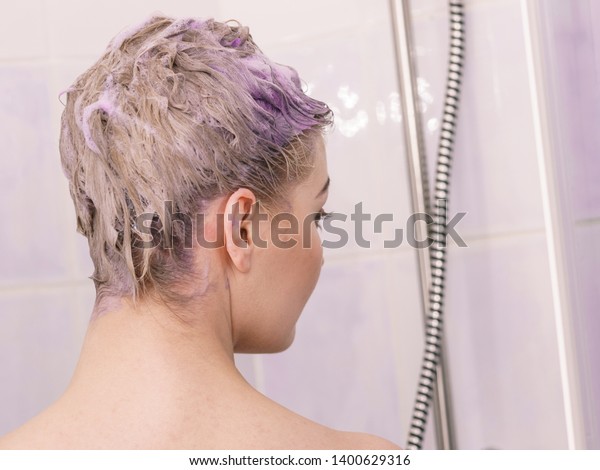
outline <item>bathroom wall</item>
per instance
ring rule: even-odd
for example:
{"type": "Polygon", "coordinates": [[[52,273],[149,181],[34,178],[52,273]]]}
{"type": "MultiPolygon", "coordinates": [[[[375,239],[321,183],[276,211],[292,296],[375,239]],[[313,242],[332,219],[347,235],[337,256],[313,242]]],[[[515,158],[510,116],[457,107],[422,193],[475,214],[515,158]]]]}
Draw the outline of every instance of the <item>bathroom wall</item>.
{"type": "MultiPolygon", "coordinates": [[[[11,14],[0,20],[0,130],[0,217],[6,222],[0,233],[0,384],[0,434],[14,428],[47,406],[65,388],[76,361],[93,302],[92,271],[84,238],[76,233],[73,211],[58,155],[59,92],[98,57],[112,35],[156,9],[170,15],[211,16],[223,20],[234,18],[250,26],[254,39],[274,60],[296,66],[312,95],[328,102],[336,114],[336,129],[328,138],[328,164],[332,181],[326,209],[350,215],[360,202],[364,213],[394,215],[378,234],[370,223],[363,224],[363,235],[371,247],[361,247],[354,238],[342,249],[326,249],[321,279],[298,324],[295,345],[280,355],[237,356],[239,367],[258,389],[290,409],[331,427],[378,434],[404,446],[421,359],[423,334],[415,250],[406,243],[392,250],[383,246],[405,223],[411,211],[388,1],[371,2],[368,10],[357,0],[288,2],[235,0],[150,2],[52,2],[39,0],[11,6],[11,14]]],[[[467,35],[466,64],[448,215],[466,212],[456,229],[469,248],[449,243],[445,321],[456,437],[459,448],[567,448],[567,443],[544,214],[533,130],[533,118],[520,0],[466,0],[465,5],[467,35]]],[[[448,18],[444,0],[413,0],[412,8],[420,93],[430,173],[432,177],[445,82],[448,18]]],[[[573,193],[587,183],[582,215],[581,250],[576,251],[582,272],[597,273],[599,257],[591,258],[582,241],[597,239],[599,197],[590,180],[594,142],[578,153],[588,161],[579,166],[573,193]]],[[[583,276],[581,315],[592,323],[597,294],[591,276],[583,276]]],[[[573,146],[578,142],[577,110],[581,102],[569,95],[565,76],[562,89],[566,109],[571,109],[573,146]]],[[[424,447],[435,446],[430,425],[424,447]]],[[[599,117],[591,111],[588,130],[599,117]]],[[[339,225],[354,233],[353,222],[339,225]]]]}
{"type": "MultiPolygon", "coordinates": [[[[541,449],[567,447],[559,364],[539,172],[534,136],[533,116],[520,1],[516,0],[465,1],[467,43],[459,123],[456,138],[449,207],[451,212],[468,212],[459,226],[468,248],[448,248],[446,332],[457,444],[459,448],[541,449]]],[[[433,172],[447,61],[439,51],[447,46],[447,15],[436,1],[418,2],[418,14],[414,24],[419,73],[434,101],[425,112],[428,154],[433,172]]]]}
{"type": "Polygon", "coordinates": [[[551,127],[556,130],[553,150],[555,163],[558,174],[557,193],[562,204],[561,219],[568,245],[566,252],[569,272],[567,286],[570,297],[576,336],[576,352],[579,369],[582,406],[584,410],[585,442],[588,448],[600,449],[600,407],[597,398],[600,394],[600,376],[596,360],[599,356],[600,318],[597,313],[600,302],[599,278],[600,274],[600,249],[598,245],[600,229],[600,136],[597,131],[600,120],[600,24],[600,4],[595,0],[580,1],[569,4],[555,0],[544,2],[542,7],[545,74],[548,78],[548,102],[552,109],[551,127]]]}

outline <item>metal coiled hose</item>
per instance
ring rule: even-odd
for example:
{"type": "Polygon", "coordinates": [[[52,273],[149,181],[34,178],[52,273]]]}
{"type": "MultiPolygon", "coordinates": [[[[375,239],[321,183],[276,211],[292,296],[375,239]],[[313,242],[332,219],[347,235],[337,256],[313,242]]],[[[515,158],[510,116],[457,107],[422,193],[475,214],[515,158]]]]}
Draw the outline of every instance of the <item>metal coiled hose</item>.
{"type": "Polygon", "coordinates": [[[449,0],[450,20],[450,48],[447,84],[437,159],[433,211],[433,223],[429,225],[429,236],[433,242],[430,248],[431,282],[429,289],[430,310],[425,323],[425,348],[415,403],[408,436],[408,449],[421,449],[425,430],[429,407],[432,399],[436,376],[436,371],[441,353],[444,276],[446,257],[446,216],[450,177],[451,160],[459,100],[461,78],[463,65],[464,35],[464,14],[462,0],[449,0]]]}

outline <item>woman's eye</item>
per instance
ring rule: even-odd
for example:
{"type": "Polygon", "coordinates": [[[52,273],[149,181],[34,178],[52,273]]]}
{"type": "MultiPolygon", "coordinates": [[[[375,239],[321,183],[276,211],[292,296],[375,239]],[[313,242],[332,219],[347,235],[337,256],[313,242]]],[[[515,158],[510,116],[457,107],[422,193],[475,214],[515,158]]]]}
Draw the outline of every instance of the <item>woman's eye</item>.
{"type": "Polygon", "coordinates": [[[321,212],[315,213],[315,222],[318,228],[321,229],[322,227],[320,221],[328,218],[332,216],[333,212],[327,212],[322,209],[319,211],[321,212]]]}

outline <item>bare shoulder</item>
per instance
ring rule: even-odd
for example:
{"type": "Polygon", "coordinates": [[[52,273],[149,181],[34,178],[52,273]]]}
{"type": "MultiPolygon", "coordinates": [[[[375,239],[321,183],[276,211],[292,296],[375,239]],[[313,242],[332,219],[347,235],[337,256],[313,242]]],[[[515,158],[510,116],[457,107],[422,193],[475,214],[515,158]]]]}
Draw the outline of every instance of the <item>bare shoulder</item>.
{"type": "Polygon", "coordinates": [[[0,450],[7,450],[11,449],[10,442],[10,435],[3,435],[5,436],[0,436],[0,450]]]}
{"type": "Polygon", "coordinates": [[[11,432],[0,437],[0,450],[29,450],[30,447],[21,435],[22,433],[15,430],[11,432]]]}
{"type": "Polygon", "coordinates": [[[349,432],[341,432],[339,438],[339,444],[345,445],[345,449],[370,450],[402,450],[399,446],[388,440],[377,436],[365,433],[349,432]]]}
{"type": "Polygon", "coordinates": [[[49,409],[47,409],[7,434],[0,436],[0,450],[26,450],[43,449],[48,448],[50,436],[56,435],[56,426],[51,426],[51,423],[47,420],[46,415],[49,409]]]}
{"type": "MultiPolygon", "coordinates": [[[[396,444],[377,436],[365,433],[341,431],[322,425],[304,417],[268,399],[268,404],[261,415],[265,421],[261,428],[273,431],[273,435],[263,435],[269,445],[285,449],[313,449],[360,450],[367,449],[380,450],[401,449],[396,444]]],[[[257,448],[263,448],[264,442],[260,442],[257,448]]]]}
{"type": "MultiPolygon", "coordinates": [[[[293,412],[267,398],[262,404],[264,405],[261,415],[263,422],[260,428],[272,430],[273,434],[263,436],[270,446],[286,449],[313,449],[360,450],[366,449],[383,450],[401,449],[396,444],[377,436],[365,433],[341,431],[322,425],[293,412]]],[[[263,448],[264,442],[256,443],[257,448],[263,448]]],[[[253,428],[256,423],[252,423],[253,428]]]]}

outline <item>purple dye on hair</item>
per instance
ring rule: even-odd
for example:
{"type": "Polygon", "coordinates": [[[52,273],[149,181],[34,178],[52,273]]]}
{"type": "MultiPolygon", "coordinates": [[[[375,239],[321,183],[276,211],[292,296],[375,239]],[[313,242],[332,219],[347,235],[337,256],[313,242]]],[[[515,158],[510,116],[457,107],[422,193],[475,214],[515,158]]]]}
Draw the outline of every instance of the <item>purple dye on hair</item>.
{"type": "MultiPolygon", "coordinates": [[[[213,57],[213,49],[207,49],[205,53],[209,61],[205,64],[216,72],[227,78],[231,86],[239,87],[253,99],[256,105],[252,111],[254,118],[249,120],[248,125],[257,136],[279,147],[284,146],[302,132],[320,124],[324,116],[331,112],[327,105],[306,95],[303,91],[298,73],[291,67],[273,62],[253,43],[247,29],[241,25],[224,36],[216,36],[214,26],[214,19],[184,18],[175,20],[155,35],[167,41],[185,42],[184,33],[190,30],[209,38],[217,45],[221,45],[232,54],[228,57],[220,54],[213,57]]],[[[88,122],[93,112],[100,111],[120,119],[129,119],[136,120],[135,116],[125,116],[115,108],[116,92],[110,75],[103,92],[97,101],[89,105],[83,110],[77,123],[84,135],[86,143],[92,151],[99,153],[98,147],[93,140],[88,122]]],[[[128,28],[113,39],[110,44],[113,51],[118,50],[126,40],[141,30],[153,20],[152,16],[139,24],[128,28]]],[[[140,74],[146,73],[145,60],[154,60],[152,47],[138,51],[135,62],[142,66],[140,74]]],[[[172,68],[175,55],[166,55],[161,58],[163,67],[172,68]]],[[[208,116],[199,120],[209,125],[220,126],[219,122],[208,116]]],[[[152,132],[148,124],[138,123],[149,132],[152,132]]],[[[203,116],[200,109],[196,115],[203,116]]],[[[134,76],[132,84],[139,78],[134,76]]]]}
{"type": "Polygon", "coordinates": [[[327,105],[306,95],[302,90],[300,79],[296,70],[285,65],[275,63],[265,56],[260,49],[253,44],[245,45],[249,37],[247,28],[240,25],[230,32],[240,35],[230,40],[230,35],[218,37],[215,36],[212,19],[188,19],[177,19],[158,34],[162,37],[179,41],[183,40],[181,35],[187,30],[192,29],[201,34],[206,34],[222,46],[230,49],[233,61],[210,60],[209,67],[226,77],[234,84],[243,88],[256,102],[255,119],[249,124],[257,135],[278,146],[283,146],[300,133],[319,124],[325,115],[331,112],[327,105]],[[237,53],[242,50],[242,55],[237,53]]]}
{"type": "MultiPolygon", "coordinates": [[[[330,111],[326,104],[307,96],[302,90],[298,73],[292,68],[272,61],[262,53],[259,48],[252,45],[245,47],[247,28],[240,26],[232,31],[240,35],[227,42],[223,37],[214,37],[220,45],[230,49],[232,54],[236,54],[234,66],[224,67],[211,62],[210,67],[230,79],[233,83],[243,87],[255,101],[257,105],[255,120],[250,125],[256,134],[278,146],[283,146],[297,135],[319,123],[319,119],[330,111]],[[251,50],[252,54],[237,55],[237,51],[245,51],[251,50]]],[[[162,38],[182,41],[182,34],[190,29],[202,34],[214,35],[212,19],[192,18],[183,18],[174,21],[159,33],[162,38]]],[[[168,60],[165,56],[165,66],[168,66],[168,60]]],[[[135,32],[138,28],[132,28],[135,32]]]]}
{"type": "Polygon", "coordinates": [[[189,25],[190,29],[199,30],[201,30],[204,25],[206,22],[206,20],[204,19],[194,18],[190,23],[189,25]]]}
{"type": "Polygon", "coordinates": [[[301,88],[300,80],[296,71],[290,67],[272,62],[261,53],[257,53],[255,56],[241,59],[245,66],[244,77],[248,90],[255,101],[265,112],[258,120],[265,125],[260,125],[259,134],[278,145],[284,145],[295,136],[319,123],[316,116],[327,113],[328,109],[326,105],[305,95],[301,88]]]}

